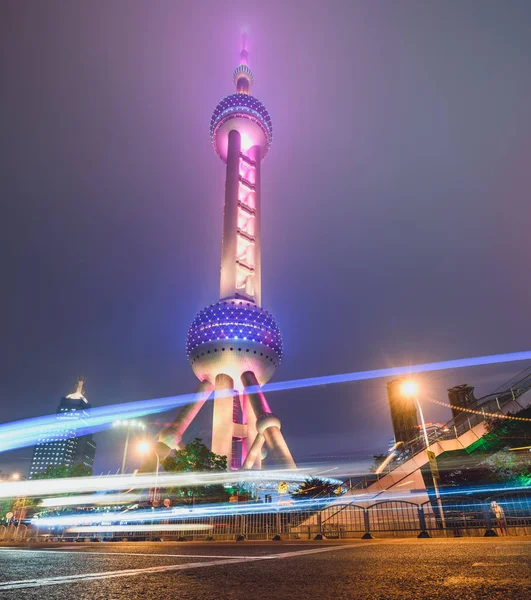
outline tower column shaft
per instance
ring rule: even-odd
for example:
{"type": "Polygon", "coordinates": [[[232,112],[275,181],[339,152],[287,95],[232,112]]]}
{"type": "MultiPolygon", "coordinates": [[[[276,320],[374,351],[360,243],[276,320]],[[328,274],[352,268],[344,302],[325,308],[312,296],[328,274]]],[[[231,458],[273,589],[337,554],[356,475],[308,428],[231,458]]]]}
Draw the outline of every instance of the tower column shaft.
{"type": "Polygon", "coordinates": [[[254,200],[255,208],[254,243],[254,266],[255,272],[253,278],[253,282],[254,300],[257,305],[261,307],[261,167],[261,152],[259,146],[253,146],[249,152],[249,157],[254,161],[255,165],[254,169],[255,185],[254,200]]]}
{"type": "Polygon", "coordinates": [[[236,278],[237,237],[238,223],[238,203],[240,168],[241,138],[239,131],[231,130],[228,137],[228,149],[226,175],[222,249],[220,284],[220,299],[232,298],[235,296],[236,278]]]}
{"type": "Polygon", "coordinates": [[[234,386],[232,378],[225,374],[217,374],[215,381],[215,389],[213,415],[212,442],[211,447],[212,452],[219,455],[226,456],[228,469],[231,465],[232,455],[233,419],[233,409],[234,403],[232,393],[234,386]]]}
{"type": "Polygon", "coordinates": [[[265,397],[259,386],[259,384],[254,373],[250,371],[247,371],[242,374],[241,378],[242,382],[245,387],[245,392],[249,402],[254,412],[256,419],[263,414],[271,413],[271,410],[265,397]],[[251,393],[249,388],[255,388],[251,393]]]}
{"type": "MultiPolygon", "coordinates": [[[[253,409],[251,407],[247,395],[242,393],[243,422],[246,423],[246,436],[243,441],[242,450],[242,464],[245,464],[246,460],[249,455],[252,446],[257,435],[256,424],[256,416],[253,409]]],[[[253,461],[253,466],[257,469],[261,469],[261,451],[253,461]]]]}

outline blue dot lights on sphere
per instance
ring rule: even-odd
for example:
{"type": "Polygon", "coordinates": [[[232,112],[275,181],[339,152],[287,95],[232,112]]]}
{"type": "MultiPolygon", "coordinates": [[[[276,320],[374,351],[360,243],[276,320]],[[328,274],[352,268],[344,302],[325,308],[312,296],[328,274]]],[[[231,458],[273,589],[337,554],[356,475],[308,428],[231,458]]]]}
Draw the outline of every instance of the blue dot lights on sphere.
{"type": "Polygon", "coordinates": [[[225,373],[231,376],[238,388],[242,372],[253,371],[261,385],[270,379],[282,357],[282,338],[276,321],[269,312],[253,303],[236,299],[218,302],[204,309],[196,316],[189,330],[186,345],[187,354],[192,368],[199,379],[213,381],[218,373],[225,373]]]}
{"type": "Polygon", "coordinates": [[[280,360],[282,356],[282,341],[280,331],[274,318],[268,311],[250,302],[236,301],[221,301],[202,310],[193,321],[188,333],[186,347],[188,357],[192,354],[194,350],[203,344],[216,340],[237,341],[251,341],[272,349],[280,360]]]}

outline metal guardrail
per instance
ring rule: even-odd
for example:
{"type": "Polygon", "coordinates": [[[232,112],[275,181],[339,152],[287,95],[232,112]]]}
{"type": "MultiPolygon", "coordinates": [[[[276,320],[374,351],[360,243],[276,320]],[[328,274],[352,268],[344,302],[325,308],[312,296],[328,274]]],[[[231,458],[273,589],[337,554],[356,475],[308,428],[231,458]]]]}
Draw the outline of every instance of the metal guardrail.
{"type": "Polygon", "coordinates": [[[514,492],[503,492],[487,497],[458,496],[443,498],[444,528],[437,508],[430,501],[419,504],[408,501],[383,501],[364,507],[353,504],[336,504],[317,510],[283,510],[260,513],[223,515],[211,517],[188,517],[164,522],[164,524],[180,524],[179,532],[172,530],[151,532],[147,524],[145,532],[125,532],[118,534],[103,531],[96,534],[82,533],[70,534],[68,529],[41,531],[34,529],[24,530],[18,537],[14,537],[15,526],[0,528],[0,541],[35,540],[69,541],[98,539],[118,541],[160,538],[167,540],[203,540],[207,539],[230,540],[241,538],[252,540],[270,540],[278,536],[282,539],[314,539],[317,535],[332,539],[416,536],[420,537],[443,536],[450,537],[507,534],[512,535],[531,534],[531,489],[514,492]],[[494,500],[502,510],[503,517],[497,517],[491,504],[494,500]]]}

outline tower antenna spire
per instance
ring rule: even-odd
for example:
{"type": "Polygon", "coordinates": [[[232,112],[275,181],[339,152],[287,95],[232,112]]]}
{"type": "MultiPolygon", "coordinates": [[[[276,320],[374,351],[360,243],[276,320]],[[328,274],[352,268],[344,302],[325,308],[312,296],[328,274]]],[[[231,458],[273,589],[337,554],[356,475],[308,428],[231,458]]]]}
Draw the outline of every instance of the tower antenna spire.
{"type": "Polygon", "coordinates": [[[247,33],[243,31],[242,38],[242,48],[240,54],[240,64],[243,65],[247,65],[248,63],[248,52],[246,47],[247,45],[247,33]]]}
{"type": "Polygon", "coordinates": [[[251,86],[253,81],[253,74],[248,65],[247,36],[246,31],[242,35],[242,48],[240,52],[240,63],[234,72],[233,76],[233,80],[235,84],[237,93],[240,93],[249,95],[251,86]]]}
{"type": "Polygon", "coordinates": [[[80,376],[76,385],[76,389],[74,393],[83,395],[84,380],[84,376],[80,376]]]}

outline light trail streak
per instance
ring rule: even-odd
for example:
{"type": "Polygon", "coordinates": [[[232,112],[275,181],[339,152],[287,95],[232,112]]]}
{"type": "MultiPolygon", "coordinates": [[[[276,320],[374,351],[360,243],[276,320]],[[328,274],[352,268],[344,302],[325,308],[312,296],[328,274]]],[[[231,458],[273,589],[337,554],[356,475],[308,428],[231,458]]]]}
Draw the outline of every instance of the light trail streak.
{"type": "Polygon", "coordinates": [[[70,533],[82,533],[105,532],[144,532],[149,531],[154,532],[159,531],[193,531],[209,531],[213,529],[213,525],[203,524],[153,524],[149,525],[120,525],[98,526],[74,527],[65,530],[70,533]]]}
{"type": "Polygon", "coordinates": [[[126,513],[115,511],[70,514],[62,516],[36,517],[32,519],[32,524],[38,527],[55,527],[100,525],[106,527],[116,522],[123,524],[125,522],[132,523],[150,521],[173,521],[194,518],[227,517],[235,515],[245,515],[277,512],[308,511],[314,511],[324,507],[334,502],[333,498],[326,498],[319,500],[313,499],[300,500],[291,504],[274,504],[270,503],[248,504],[237,504],[231,503],[207,505],[197,507],[182,506],[169,509],[142,509],[131,511],[126,513]]]}
{"type": "Polygon", "coordinates": [[[43,499],[39,506],[46,507],[56,507],[103,504],[127,504],[133,502],[138,502],[141,497],[140,494],[92,494],[88,495],[84,495],[61,497],[52,497],[43,499]]]}
{"type": "MultiPolygon", "coordinates": [[[[36,445],[44,430],[49,434],[54,431],[59,435],[66,430],[75,431],[77,435],[92,433],[105,429],[118,419],[124,420],[162,412],[191,403],[197,398],[195,394],[184,395],[96,407],[88,410],[90,424],[82,420],[60,422],[55,414],[0,425],[0,452],[28,446],[36,445]]],[[[266,393],[311,387],[407,375],[418,373],[497,364],[527,360],[531,360],[531,351],[513,353],[499,354],[397,367],[299,379],[280,382],[268,383],[261,388],[266,393]]],[[[249,388],[249,393],[255,393],[259,389],[249,388]]]]}
{"type": "MultiPolygon", "coordinates": [[[[79,527],[81,531],[88,531],[88,526],[100,526],[102,531],[108,531],[114,522],[122,525],[129,531],[132,524],[139,523],[141,527],[146,528],[145,521],[176,521],[194,518],[222,518],[237,515],[246,515],[272,513],[308,512],[308,517],[322,509],[333,510],[345,505],[357,506],[361,503],[366,506],[404,499],[411,503],[411,493],[407,491],[399,492],[388,492],[380,495],[366,494],[347,495],[336,499],[331,498],[299,500],[290,505],[262,503],[258,504],[217,504],[194,507],[182,506],[170,509],[143,509],[126,512],[100,512],[72,514],[61,516],[34,518],[31,523],[39,528],[56,527],[79,527]],[[125,526],[124,521],[130,524],[125,526]]],[[[479,493],[486,494],[527,490],[526,486],[509,486],[499,485],[441,490],[441,494],[448,502],[444,506],[451,507],[452,497],[461,498],[465,495],[470,495],[471,507],[477,507],[473,494],[479,493]]],[[[402,510],[406,511],[410,509],[405,506],[402,510]]],[[[458,506],[465,506],[459,501],[458,506]]],[[[165,523],[160,526],[166,527],[165,523]]]]}
{"type": "Polygon", "coordinates": [[[235,473],[221,471],[217,472],[189,473],[159,473],[158,477],[154,474],[143,474],[120,476],[62,478],[58,479],[3,482],[0,488],[0,498],[27,497],[33,496],[42,497],[56,494],[128,490],[154,488],[156,480],[159,488],[181,487],[242,482],[284,481],[301,482],[309,475],[298,471],[273,470],[269,471],[243,471],[235,473]]]}

